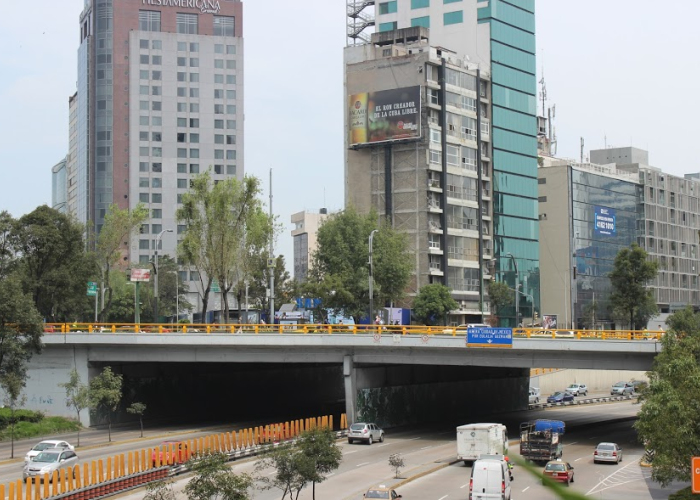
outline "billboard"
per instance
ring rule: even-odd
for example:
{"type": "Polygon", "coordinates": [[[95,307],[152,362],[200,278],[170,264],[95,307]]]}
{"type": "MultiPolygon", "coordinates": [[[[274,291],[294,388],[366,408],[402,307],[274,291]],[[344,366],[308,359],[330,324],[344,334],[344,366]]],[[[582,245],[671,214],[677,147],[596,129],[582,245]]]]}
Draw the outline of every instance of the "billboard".
{"type": "Polygon", "coordinates": [[[542,316],[542,327],[545,329],[556,329],[558,328],[557,321],[558,317],[554,314],[547,314],[542,316]]]}
{"type": "Polygon", "coordinates": [[[362,93],[350,95],[348,99],[349,135],[348,139],[350,145],[372,144],[407,139],[417,139],[421,137],[421,86],[415,86],[388,90],[362,93]]]}
{"type": "Polygon", "coordinates": [[[613,236],[616,234],[616,221],[615,210],[607,207],[595,206],[594,223],[594,232],[596,235],[613,236]]]}
{"type": "Polygon", "coordinates": [[[150,269],[139,269],[133,268],[131,271],[130,281],[135,282],[146,282],[150,280],[150,269]]]}

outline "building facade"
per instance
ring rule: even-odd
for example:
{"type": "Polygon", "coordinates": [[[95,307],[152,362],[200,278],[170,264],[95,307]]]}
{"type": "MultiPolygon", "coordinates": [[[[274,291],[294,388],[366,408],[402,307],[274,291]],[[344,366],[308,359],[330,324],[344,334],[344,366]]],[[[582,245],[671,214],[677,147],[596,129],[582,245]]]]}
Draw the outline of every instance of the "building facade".
{"type": "MultiPolygon", "coordinates": [[[[237,0],[86,0],[80,19],[80,46],[78,52],[78,88],[75,103],[75,137],[74,181],[71,185],[71,210],[90,231],[99,232],[111,204],[129,210],[142,202],[149,210],[150,218],[124,249],[125,261],[145,264],[152,259],[157,235],[168,230],[180,235],[175,213],[192,177],[209,169],[214,180],[243,176],[243,64],[242,3],[237,0]]],[[[177,237],[164,236],[160,253],[175,256],[177,237]]],[[[187,271],[181,271],[193,291],[198,283],[187,271]]]]}
{"type": "Polygon", "coordinates": [[[68,203],[67,205],[68,193],[67,185],[68,177],[68,171],[67,166],[68,156],[52,167],[52,200],[51,207],[63,213],[68,213],[68,203]]]}
{"type": "MultiPolygon", "coordinates": [[[[539,259],[537,197],[537,147],[535,25],[534,0],[445,1],[441,0],[392,0],[376,4],[376,27],[380,35],[411,27],[429,29],[430,46],[452,54],[454,58],[488,76],[487,94],[484,98],[485,116],[488,120],[489,188],[493,197],[484,209],[489,211],[492,248],[487,264],[489,273],[515,289],[516,281],[520,283],[519,310],[523,317],[515,318],[515,307],[499,312],[501,325],[516,325],[539,308],[539,259]]],[[[348,82],[347,64],[357,62],[356,56],[349,59],[348,55],[363,45],[353,45],[346,48],[346,86],[348,82]]],[[[346,165],[346,200],[352,201],[347,185],[348,170],[346,165]]],[[[403,81],[397,81],[395,87],[403,86],[403,81]]],[[[465,274],[463,279],[474,279],[465,274]]]]}
{"type": "Polygon", "coordinates": [[[554,317],[558,328],[583,328],[610,327],[615,323],[608,304],[611,287],[608,274],[613,268],[614,259],[619,251],[637,241],[637,208],[641,198],[641,189],[635,175],[610,165],[583,164],[566,159],[544,158],[543,165],[538,171],[541,266],[541,291],[542,307],[541,316],[554,317]]]}
{"type": "Polygon", "coordinates": [[[323,208],[317,213],[305,211],[292,214],[291,221],[295,226],[291,233],[293,240],[293,277],[298,282],[303,282],[307,280],[308,273],[311,268],[313,254],[317,248],[317,232],[323,221],[328,218],[327,209],[323,208]]]}

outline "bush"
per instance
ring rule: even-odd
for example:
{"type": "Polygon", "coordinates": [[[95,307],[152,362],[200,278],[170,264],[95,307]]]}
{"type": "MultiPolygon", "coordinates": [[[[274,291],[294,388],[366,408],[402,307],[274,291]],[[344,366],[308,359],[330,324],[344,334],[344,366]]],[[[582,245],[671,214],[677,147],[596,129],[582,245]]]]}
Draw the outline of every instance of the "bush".
{"type": "Polygon", "coordinates": [[[670,495],[669,494],[668,500],[689,500],[696,499],[700,498],[700,495],[696,495],[692,493],[691,488],[692,487],[688,487],[670,495]]]}
{"type": "MultiPolygon", "coordinates": [[[[21,439],[76,431],[82,427],[77,421],[67,419],[63,417],[48,417],[36,423],[25,421],[17,423],[14,427],[14,439],[21,439]]],[[[0,441],[9,441],[11,437],[11,428],[7,427],[0,431],[0,441]]]]}
{"type": "MultiPolygon", "coordinates": [[[[43,412],[19,409],[14,412],[15,423],[24,422],[37,423],[43,420],[44,416],[43,412]]],[[[0,430],[6,428],[10,425],[12,417],[12,413],[10,408],[0,408],[0,430]]]]}

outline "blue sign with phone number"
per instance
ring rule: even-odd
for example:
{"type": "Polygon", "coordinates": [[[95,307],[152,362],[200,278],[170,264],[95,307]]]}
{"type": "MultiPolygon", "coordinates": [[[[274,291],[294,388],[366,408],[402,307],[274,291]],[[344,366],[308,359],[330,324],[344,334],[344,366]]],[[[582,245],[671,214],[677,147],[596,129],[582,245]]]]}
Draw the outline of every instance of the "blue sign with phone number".
{"type": "Polygon", "coordinates": [[[513,336],[512,332],[512,328],[484,327],[477,327],[475,328],[468,328],[466,340],[467,347],[471,346],[488,347],[512,347],[513,336]]]}
{"type": "Polygon", "coordinates": [[[594,222],[594,233],[598,235],[613,236],[616,234],[616,217],[615,210],[610,208],[597,206],[595,207],[594,222]]]}

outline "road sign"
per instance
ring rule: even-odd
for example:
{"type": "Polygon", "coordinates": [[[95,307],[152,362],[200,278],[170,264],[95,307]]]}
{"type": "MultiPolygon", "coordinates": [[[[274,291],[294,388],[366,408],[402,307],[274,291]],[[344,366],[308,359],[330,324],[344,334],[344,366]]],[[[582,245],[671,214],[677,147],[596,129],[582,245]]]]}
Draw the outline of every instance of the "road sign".
{"type": "Polygon", "coordinates": [[[213,280],[211,286],[210,291],[214,293],[220,293],[221,291],[220,287],[217,280],[213,280]]]}
{"type": "Polygon", "coordinates": [[[130,281],[133,282],[146,282],[150,281],[150,273],[151,273],[150,269],[142,269],[134,268],[131,270],[130,281]]]}
{"type": "Polygon", "coordinates": [[[486,347],[511,348],[513,339],[512,328],[481,327],[467,328],[466,343],[467,347],[486,347]]]}
{"type": "Polygon", "coordinates": [[[88,282],[87,287],[87,296],[97,296],[97,283],[95,282],[88,282]]]}
{"type": "Polygon", "coordinates": [[[697,494],[695,493],[700,493],[700,457],[692,457],[691,468],[692,489],[692,493],[697,494]]]}

